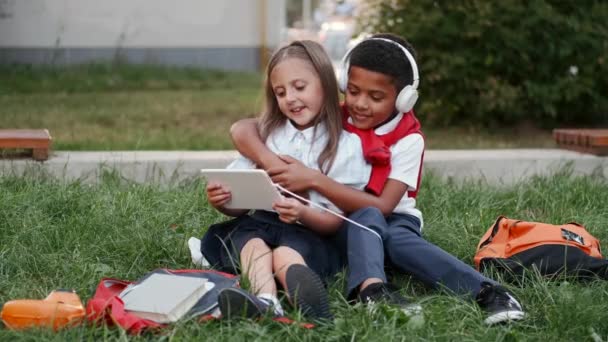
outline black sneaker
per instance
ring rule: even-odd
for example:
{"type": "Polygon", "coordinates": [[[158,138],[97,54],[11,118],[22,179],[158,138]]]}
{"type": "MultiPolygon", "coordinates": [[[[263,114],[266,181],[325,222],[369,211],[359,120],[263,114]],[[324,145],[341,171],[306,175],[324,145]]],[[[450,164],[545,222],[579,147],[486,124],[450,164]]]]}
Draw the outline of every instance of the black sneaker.
{"type": "Polygon", "coordinates": [[[357,297],[359,301],[368,305],[373,305],[377,303],[382,303],[397,307],[408,316],[420,315],[422,312],[422,308],[419,304],[411,303],[403,296],[398,292],[398,288],[391,284],[390,283],[378,283],[372,283],[359,293],[357,297]]]}
{"type": "Polygon", "coordinates": [[[524,319],[525,315],[521,305],[513,295],[505,288],[499,285],[494,285],[490,283],[484,282],[480,291],[476,298],[477,302],[480,306],[488,315],[484,321],[488,325],[524,319]]]}
{"type": "Polygon", "coordinates": [[[246,291],[238,288],[227,288],[220,291],[218,298],[220,310],[222,317],[230,319],[237,318],[258,318],[264,315],[268,312],[274,313],[271,305],[246,291]]]}
{"type": "Polygon", "coordinates": [[[301,310],[302,314],[317,319],[324,319],[329,320],[333,319],[329,306],[328,294],[323,283],[317,274],[309,268],[303,265],[295,264],[288,268],[286,274],[286,280],[287,290],[292,302],[297,309],[301,310]]]}

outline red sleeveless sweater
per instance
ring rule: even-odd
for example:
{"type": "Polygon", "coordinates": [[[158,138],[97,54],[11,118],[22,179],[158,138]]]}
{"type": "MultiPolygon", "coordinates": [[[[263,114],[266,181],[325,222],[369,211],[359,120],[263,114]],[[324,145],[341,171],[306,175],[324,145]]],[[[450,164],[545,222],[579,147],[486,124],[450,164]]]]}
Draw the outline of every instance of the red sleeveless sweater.
{"type": "MultiPolygon", "coordinates": [[[[411,134],[417,133],[423,136],[421,131],[419,122],[412,111],[405,113],[395,129],[384,135],[377,135],[373,129],[363,130],[356,127],[348,122],[349,116],[345,105],[343,108],[343,126],[346,131],[357,134],[361,140],[365,160],[372,165],[372,171],[366,190],[376,195],[380,195],[391,171],[391,152],[389,148],[401,139],[411,134]]],[[[415,198],[417,194],[417,190],[408,192],[408,196],[415,198]]],[[[419,173],[417,188],[418,190],[421,178],[419,173]]]]}

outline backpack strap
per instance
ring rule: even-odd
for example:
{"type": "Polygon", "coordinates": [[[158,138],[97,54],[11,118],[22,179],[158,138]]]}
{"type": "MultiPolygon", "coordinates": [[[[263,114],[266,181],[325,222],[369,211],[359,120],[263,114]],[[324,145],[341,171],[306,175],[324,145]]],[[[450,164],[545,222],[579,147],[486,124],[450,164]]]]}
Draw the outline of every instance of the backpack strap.
{"type": "Polygon", "coordinates": [[[502,219],[506,219],[505,218],[504,216],[499,216],[496,220],[491,229],[488,230],[482,237],[480,242],[478,245],[477,249],[478,251],[482,248],[486,246],[487,244],[491,243],[494,237],[498,232],[499,228],[499,225],[502,219]]]}

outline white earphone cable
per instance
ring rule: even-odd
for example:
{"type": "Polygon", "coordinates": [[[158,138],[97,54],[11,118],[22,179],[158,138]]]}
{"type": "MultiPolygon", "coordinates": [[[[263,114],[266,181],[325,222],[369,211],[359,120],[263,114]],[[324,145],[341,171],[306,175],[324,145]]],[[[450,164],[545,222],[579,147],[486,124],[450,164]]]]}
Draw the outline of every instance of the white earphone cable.
{"type": "Polygon", "coordinates": [[[318,208],[342,219],[362,229],[369,231],[377,237],[382,241],[382,237],[375,231],[370,228],[363,225],[340,214],[311,201],[296,194],[275,183],[274,185],[282,192],[284,192],[302,201],[318,208]]]}

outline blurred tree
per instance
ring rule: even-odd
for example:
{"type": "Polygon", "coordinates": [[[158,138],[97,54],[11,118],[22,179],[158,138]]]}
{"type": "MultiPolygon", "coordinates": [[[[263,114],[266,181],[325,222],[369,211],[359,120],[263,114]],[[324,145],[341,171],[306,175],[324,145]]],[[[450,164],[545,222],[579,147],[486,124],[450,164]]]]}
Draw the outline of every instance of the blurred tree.
{"type": "Polygon", "coordinates": [[[560,125],[590,126],[608,123],[608,1],[598,0],[565,1],[557,0],[515,0],[503,1],[469,0],[442,1],[424,0],[362,0],[365,9],[359,20],[359,30],[373,32],[392,32],[404,37],[416,47],[421,71],[421,103],[418,107],[419,115],[429,122],[446,125],[458,123],[475,123],[483,125],[515,124],[526,122],[545,127],[560,125]]]}

